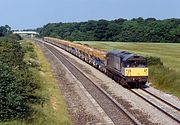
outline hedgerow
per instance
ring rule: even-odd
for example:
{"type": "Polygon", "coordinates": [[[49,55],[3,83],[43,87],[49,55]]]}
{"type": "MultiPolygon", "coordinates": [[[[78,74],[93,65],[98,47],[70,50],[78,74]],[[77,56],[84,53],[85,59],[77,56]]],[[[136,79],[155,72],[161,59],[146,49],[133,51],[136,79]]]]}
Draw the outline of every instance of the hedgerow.
{"type": "MultiPolygon", "coordinates": [[[[21,39],[20,36],[10,34],[7,35],[2,37],[0,37],[0,122],[4,122],[16,120],[29,120],[31,119],[34,112],[36,112],[36,111],[33,107],[34,105],[43,103],[43,99],[39,94],[38,96],[37,92],[40,88],[40,82],[35,76],[35,75],[31,69],[30,65],[27,65],[26,61],[25,63],[24,61],[25,51],[27,51],[28,50],[22,48],[20,43],[19,40],[21,39]]],[[[33,51],[29,47],[28,52],[29,50],[33,51]]]]}

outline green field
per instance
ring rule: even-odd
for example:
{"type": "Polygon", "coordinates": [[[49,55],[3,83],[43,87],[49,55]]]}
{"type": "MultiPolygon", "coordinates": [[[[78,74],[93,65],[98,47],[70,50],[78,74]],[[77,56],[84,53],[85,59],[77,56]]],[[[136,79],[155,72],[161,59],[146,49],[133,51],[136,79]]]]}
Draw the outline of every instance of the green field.
{"type": "Polygon", "coordinates": [[[105,42],[87,41],[75,41],[83,44],[87,44],[95,48],[98,48],[104,50],[104,51],[116,49],[120,50],[124,50],[138,54],[146,56],[149,56],[160,57],[164,64],[166,66],[170,68],[179,72],[180,74],[180,44],[170,43],[143,43],[125,42],[105,42]]]}

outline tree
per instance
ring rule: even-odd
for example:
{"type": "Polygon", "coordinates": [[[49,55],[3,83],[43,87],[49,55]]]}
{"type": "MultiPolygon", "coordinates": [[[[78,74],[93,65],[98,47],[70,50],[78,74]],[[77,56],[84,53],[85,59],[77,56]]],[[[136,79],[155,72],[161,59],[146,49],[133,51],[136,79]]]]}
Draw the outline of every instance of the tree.
{"type": "Polygon", "coordinates": [[[11,31],[11,27],[9,25],[5,25],[5,28],[8,29],[6,30],[10,32],[11,31]]]}
{"type": "Polygon", "coordinates": [[[180,26],[180,19],[174,19],[157,20],[154,18],[150,18],[144,19],[141,17],[137,18],[134,18],[130,20],[120,18],[115,20],[110,21],[104,20],[100,20],[96,21],[92,20],[86,22],[72,23],[54,23],[45,25],[43,28],[39,28],[38,31],[40,32],[40,36],[51,36],[63,39],[72,40],[82,40],[91,41],[96,40],[100,41],[102,40],[109,41],[107,40],[114,41],[125,41],[138,42],[136,41],[143,42],[179,42],[180,26]]]}
{"type": "Polygon", "coordinates": [[[99,20],[96,24],[95,30],[94,31],[94,35],[97,39],[98,40],[106,40],[107,38],[107,33],[106,35],[107,31],[108,21],[104,20],[99,20]]]}
{"type": "Polygon", "coordinates": [[[7,25],[3,26],[0,26],[0,37],[6,36],[7,35],[11,33],[11,27],[7,25]]]}
{"type": "Polygon", "coordinates": [[[4,26],[0,26],[0,37],[5,36],[6,35],[8,31],[4,26]]]}

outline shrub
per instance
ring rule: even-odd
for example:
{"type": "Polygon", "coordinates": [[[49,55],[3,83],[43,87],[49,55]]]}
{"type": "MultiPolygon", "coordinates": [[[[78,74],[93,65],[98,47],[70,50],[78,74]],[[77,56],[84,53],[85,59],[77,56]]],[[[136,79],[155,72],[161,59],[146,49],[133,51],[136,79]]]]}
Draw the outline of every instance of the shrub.
{"type": "Polygon", "coordinates": [[[156,57],[155,57],[149,56],[151,57],[146,57],[147,61],[149,66],[156,65],[163,65],[163,63],[160,58],[156,57]]]}
{"type": "Polygon", "coordinates": [[[0,62],[0,121],[8,121],[16,119],[22,119],[28,117],[30,114],[31,109],[30,108],[28,104],[24,101],[23,96],[22,94],[21,96],[21,89],[17,83],[17,79],[14,72],[12,70],[9,66],[0,62]]]}

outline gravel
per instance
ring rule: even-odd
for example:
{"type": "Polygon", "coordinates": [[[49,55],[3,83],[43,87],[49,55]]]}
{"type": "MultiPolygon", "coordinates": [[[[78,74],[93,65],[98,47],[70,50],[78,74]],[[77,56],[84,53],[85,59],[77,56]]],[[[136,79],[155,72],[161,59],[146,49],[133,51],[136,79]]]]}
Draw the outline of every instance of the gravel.
{"type": "Polygon", "coordinates": [[[168,102],[169,102],[175,106],[180,108],[180,99],[179,98],[174,96],[170,94],[165,93],[152,87],[147,87],[147,89],[146,90],[150,92],[163,99],[167,101],[168,102]]]}
{"type": "Polygon", "coordinates": [[[153,96],[150,95],[144,91],[140,89],[134,89],[133,91],[136,93],[140,94],[141,96],[150,102],[155,105],[162,110],[166,112],[178,120],[180,119],[180,112],[179,112],[165,103],[159,100],[153,96]]]}

